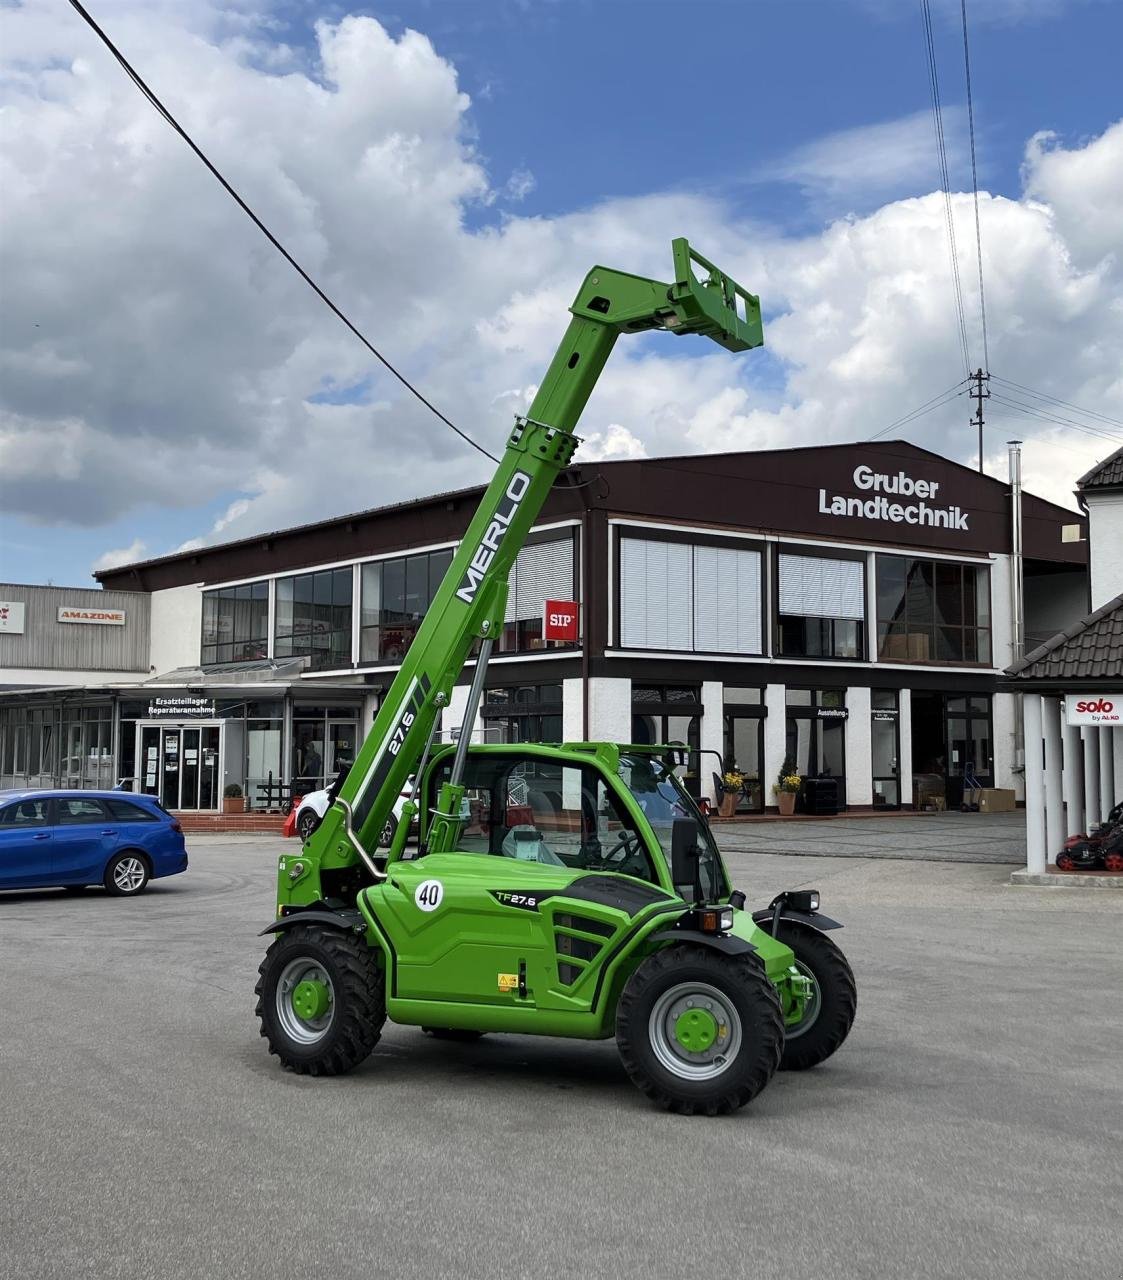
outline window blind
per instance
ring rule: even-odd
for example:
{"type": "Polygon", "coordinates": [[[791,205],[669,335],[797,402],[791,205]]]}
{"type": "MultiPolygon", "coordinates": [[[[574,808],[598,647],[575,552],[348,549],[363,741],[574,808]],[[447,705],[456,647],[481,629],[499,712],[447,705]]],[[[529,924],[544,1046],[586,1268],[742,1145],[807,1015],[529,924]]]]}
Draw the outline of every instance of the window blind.
{"type": "Polygon", "coordinates": [[[761,652],[761,554],[755,550],[694,546],[694,649],[703,652],[757,654],[761,652]]]}
{"type": "Polygon", "coordinates": [[[621,621],[621,642],[625,647],[688,651],[692,649],[692,583],[693,577],[692,548],[688,545],[628,538],[622,538],[620,545],[621,621]]]}
{"type": "Polygon", "coordinates": [[[783,615],[804,616],[852,620],[865,620],[864,566],[862,562],[781,553],[779,557],[779,612],[783,615]]]}
{"type": "Polygon", "coordinates": [[[526,546],[519,552],[509,577],[509,589],[505,618],[506,622],[530,620],[542,617],[544,602],[548,599],[572,600],[574,593],[573,537],[568,534],[564,537],[526,546]]]}

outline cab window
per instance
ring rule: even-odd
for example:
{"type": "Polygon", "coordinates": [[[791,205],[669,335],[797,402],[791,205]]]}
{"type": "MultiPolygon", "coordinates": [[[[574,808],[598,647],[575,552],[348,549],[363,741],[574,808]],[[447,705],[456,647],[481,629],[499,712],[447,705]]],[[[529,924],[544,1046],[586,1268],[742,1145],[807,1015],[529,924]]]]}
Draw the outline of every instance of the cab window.
{"type": "MultiPolygon", "coordinates": [[[[466,766],[462,835],[459,850],[577,869],[620,872],[652,881],[656,879],[647,849],[634,824],[596,768],[529,756],[469,753],[466,766]]],[[[430,811],[451,768],[451,758],[432,772],[430,787],[430,811]]]]}

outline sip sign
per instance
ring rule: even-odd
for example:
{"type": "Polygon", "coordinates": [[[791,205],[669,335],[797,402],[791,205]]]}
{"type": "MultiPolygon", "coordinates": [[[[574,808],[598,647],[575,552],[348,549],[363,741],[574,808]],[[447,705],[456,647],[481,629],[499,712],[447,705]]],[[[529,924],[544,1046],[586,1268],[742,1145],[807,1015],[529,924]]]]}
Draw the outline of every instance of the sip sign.
{"type": "Polygon", "coordinates": [[[1123,693],[1098,694],[1066,695],[1065,700],[1066,723],[1071,726],[1098,725],[1110,726],[1123,725],[1123,693]]]}
{"type": "Polygon", "coordinates": [[[544,601],[543,619],[543,640],[575,643],[579,640],[578,631],[579,608],[576,602],[569,601],[548,600],[544,601]]]}

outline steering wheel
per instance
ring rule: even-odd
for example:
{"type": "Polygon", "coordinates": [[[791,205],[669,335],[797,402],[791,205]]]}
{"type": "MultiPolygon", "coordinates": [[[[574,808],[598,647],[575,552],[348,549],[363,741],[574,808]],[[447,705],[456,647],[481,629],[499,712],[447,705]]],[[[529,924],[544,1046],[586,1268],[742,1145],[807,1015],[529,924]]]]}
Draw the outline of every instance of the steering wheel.
{"type": "Polygon", "coordinates": [[[636,832],[625,829],[618,832],[615,843],[607,849],[602,848],[595,856],[601,870],[643,876],[647,875],[647,863],[641,839],[636,832]]]}

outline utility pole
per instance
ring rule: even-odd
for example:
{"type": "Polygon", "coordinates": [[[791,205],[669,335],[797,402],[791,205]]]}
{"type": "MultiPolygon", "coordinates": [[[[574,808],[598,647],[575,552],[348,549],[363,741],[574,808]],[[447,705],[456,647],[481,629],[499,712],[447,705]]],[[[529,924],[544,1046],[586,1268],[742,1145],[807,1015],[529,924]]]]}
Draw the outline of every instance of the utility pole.
{"type": "Polygon", "coordinates": [[[983,414],[983,400],[990,398],[989,387],[989,372],[984,374],[983,370],[980,368],[967,380],[975,386],[972,394],[976,402],[976,412],[971,421],[978,429],[978,470],[982,474],[984,453],[983,434],[984,419],[983,414]]]}

